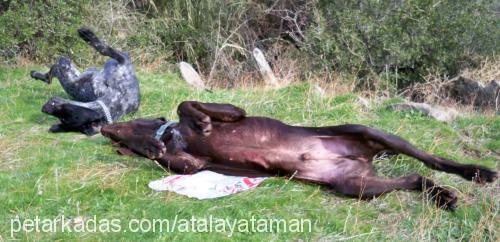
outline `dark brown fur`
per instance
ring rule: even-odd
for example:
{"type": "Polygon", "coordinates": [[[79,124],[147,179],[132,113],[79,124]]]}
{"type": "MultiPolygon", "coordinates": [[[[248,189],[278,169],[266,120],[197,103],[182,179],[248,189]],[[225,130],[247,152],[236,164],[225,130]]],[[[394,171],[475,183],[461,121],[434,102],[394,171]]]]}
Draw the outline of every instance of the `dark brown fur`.
{"type": "Polygon", "coordinates": [[[165,119],[141,119],[104,126],[101,131],[103,135],[110,138],[127,149],[120,149],[121,154],[130,153],[127,148],[138,154],[158,161],[161,165],[178,173],[193,173],[202,170],[210,170],[230,175],[261,176],[286,176],[295,179],[328,185],[341,194],[364,198],[371,198],[395,190],[408,190],[428,192],[439,207],[452,209],[456,206],[457,196],[448,189],[436,185],[431,180],[416,174],[393,179],[380,177],[375,174],[372,163],[373,157],[382,152],[401,153],[418,159],[430,168],[458,175],[468,180],[473,180],[480,183],[493,181],[498,177],[496,172],[480,166],[461,164],[451,160],[423,152],[399,137],[360,125],[345,125],[325,127],[305,127],[291,126],[270,118],[260,117],[247,117],[244,110],[229,104],[202,103],[193,101],[185,101],[178,106],[179,123],[168,129],[158,142],[154,137],[156,130],[165,123],[165,119]],[[184,145],[180,145],[172,139],[172,128],[177,130],[182,134],[184,145]]]}

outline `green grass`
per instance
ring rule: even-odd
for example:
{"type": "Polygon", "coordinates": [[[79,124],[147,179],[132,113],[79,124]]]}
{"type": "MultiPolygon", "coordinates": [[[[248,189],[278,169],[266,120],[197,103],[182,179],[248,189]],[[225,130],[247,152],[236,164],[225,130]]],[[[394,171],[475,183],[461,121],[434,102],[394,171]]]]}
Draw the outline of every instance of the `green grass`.
{"type": "MultiPolygon", "coordinates": [[[[498,241],[500,224],[498,214],[500,204],[498,182],[485,186],[475,185],[456,176],[430,170],[414,159],[402,156],[375,162],[376,169],[383,175],[391,177],[417,172],[432,178],[438,183],[458,190],[459,206],[456,212],[448,212],[437,209],[423,195],[409,192],[394,192],[370,201],[363,201],[338,196],[320,186],[275,178],[269,179],[254,190],[219,199],[200,201],[165,192],[159,193],[151,191],[147,186],[149,181],[168,175],[149,160],[137,157],[126,157],[116,155],[108,140],[99,135],[88,137],[77,133],[51,134],[46,131],[57,120],[40,112],[41,107],[50,96],[67,96],[57,82],[49,86],[29,79],[29,69],[2,67],[0,71],[0,185],[0,240],[10,240],[11,218],[53,218],[63,215],[67,217],[91,217],[127,220],[134,218],[168,219],[212,216],[216,218],[242,219],[259,218],[294,219],[310,219],[315,224],[311,233],[235,233],[230,237],[228,232],[196,233],[136,233],[128,232],[106,233],[45,233],[41,232],[15,233],[14,238],[24,240],[95,240],[132,241],[174,239],[184,241],[213,240],[249,240],[254,241],[297,240],[337,240],[349,238],[360,241],[383,240],[435,240],[498,241]]],[[[176,119],[176,105],[183,100],[194,100],[231,103],[243,107],[251,115],[269,116],[295,125],[333,125],[347,123],[360,123],[402,136],[420,148],[465,163],[475,163],[498,169],[499,162],[500,118],[474,115],[446,124],[412,113],[393,113],[379,106],[368,112],[356,105],[354,95],[318,97],[309,84],[299,84],[276,90],[216,90],[212,93],[189,90],[177,75],[138,73],[143,98],[140,111],[126,117],[127,120],[139,117],[161,117],[176,119]]]]}

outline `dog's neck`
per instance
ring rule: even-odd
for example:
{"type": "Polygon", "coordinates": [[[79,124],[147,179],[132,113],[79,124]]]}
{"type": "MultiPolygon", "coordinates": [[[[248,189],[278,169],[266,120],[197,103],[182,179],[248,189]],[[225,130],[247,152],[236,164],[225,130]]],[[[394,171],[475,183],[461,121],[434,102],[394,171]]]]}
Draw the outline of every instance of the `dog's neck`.
{"type": "Polygon", "coordinates": [[[177,122],[173,121],[167,121],[167,122],[159,127],[156,131],[154,135],[155,139],[160,140],[162,140],[161,139],[165,132],[168,128],[177,124],[177,122]]]}
{"type": "Polygon", "coordinates": [[[176,129],[178,122],[174,121],[167,121],[167,122],[159,127],[154,134],[155,139],[163,141],[167,147],[167,151],[172,152],[170,153],[175,153],[175,151],[184,149],[188,146],[187,145],[182,136],[182,135],[179,130],[176,129]]]}
{"type": "Polygon", "coordinates": [[[110,124],[114,123],[113,122],[113,119],[109,109],[104,103],[104,102],[100,100],[96,100],[96,103],[98,103],[104,113],[105,118],[107,123],[110,124]]]}
{"type": "Polygon", "coordinates": [[[69,100],[65,100],[65,102],[73,105],[86,108],[91,109],[98,112],[102,114],[105,120],[108,124],[112,124],[113,122],[113,118],[109,108],[102,100],[98,100],[91,102],[80,102],[69,100]]]}

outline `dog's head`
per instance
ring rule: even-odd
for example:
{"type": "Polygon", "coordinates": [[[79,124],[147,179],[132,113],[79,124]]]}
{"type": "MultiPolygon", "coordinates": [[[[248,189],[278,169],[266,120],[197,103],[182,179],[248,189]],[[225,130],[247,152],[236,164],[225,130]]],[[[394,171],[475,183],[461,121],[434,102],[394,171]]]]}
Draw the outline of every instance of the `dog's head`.
{"type": "Polygon", "coordinates": [[[55,132],[74,131],[81,132],[85,134],[90,135],[97,133],[104,122],[104,117],[99,113],[91,109],[75,105],[68,103],[63,99],[56,97],[52,97],[48,102],[44,104],[42,108],[42,112],[57,117],[61,121],[61,125],[59,127],[65,129],[51,130],[51,131],[55,132]]]}
{"type": "Polygon", "coordinates": [[[63,107],[62,107],[65,103],[63,100],[63,99],[56,97],[52,97],[44,104],[41,111],[47,114],[56,116],[55,115],[60,113],[63,112],[63,107]]]}
{"type": "Polygon", "coordinates": [[[165,118],[151,119],[146,119],[140,118],[126,122],[122,122],[104,125],[101,129],[101,133],[102,135],[111,139],[114,141],[119,142],[125,140],[134,135],[154,135],[156,131],[159,127],[165,123],[165,118]]]}

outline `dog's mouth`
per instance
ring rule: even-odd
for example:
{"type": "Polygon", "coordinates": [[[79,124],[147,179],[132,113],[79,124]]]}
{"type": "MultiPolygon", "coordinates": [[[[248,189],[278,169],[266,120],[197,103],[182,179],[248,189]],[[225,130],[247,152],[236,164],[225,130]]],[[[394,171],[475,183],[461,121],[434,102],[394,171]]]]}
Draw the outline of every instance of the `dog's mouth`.
{"type": "Polygon", "coordinates": [[[109,124],[103,124],[100,129],[100,133],[105,137],[109,138],[116,142],[124,142],[130,139],[134,136],[140,135],[145,135],[154,136],[155,133],[162,124],[164,124],[164,121],[157,119],[139,119],[126,122],[121,122],[109,124]]]}
{"type": "Polygon", "coordinates": [[[124,140],[126,136],[124,130],[117,124],[107,124],[100,127],[100,133],[105,137],[109,138],[114,141],[118,142],[124,140]]]}
{"type": "Polygon", "coordinates": [[[108,125],[105,125],[101,126],[100,131],[102,135],[108,138],[112,138],[111,137],[114,132],[114,130],[112,126],[113,125],[106,124],[108,125]]]}

